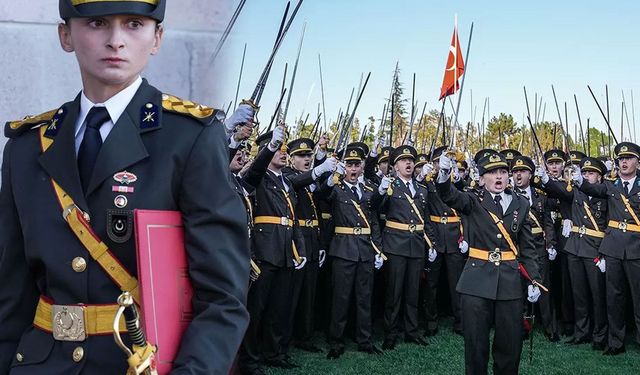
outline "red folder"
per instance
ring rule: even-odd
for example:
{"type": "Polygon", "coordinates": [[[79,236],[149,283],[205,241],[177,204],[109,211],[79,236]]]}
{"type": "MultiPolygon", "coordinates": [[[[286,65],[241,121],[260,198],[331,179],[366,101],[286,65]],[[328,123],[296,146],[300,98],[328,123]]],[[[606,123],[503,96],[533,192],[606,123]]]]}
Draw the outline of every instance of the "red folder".
{"type": "Polygon", "coordinates": [[[192,299],[193,291],[188,275],[187,258],[184,243],[184,231],[181,215],[179,211],[134,210],[134,220],[137,251],[138,277],[142,302],[142,326],[149,342],[158,346],[156,358],[158,374],[162,375],[170,372],[180,347],[182,335],[192,319],[192,299]]]}

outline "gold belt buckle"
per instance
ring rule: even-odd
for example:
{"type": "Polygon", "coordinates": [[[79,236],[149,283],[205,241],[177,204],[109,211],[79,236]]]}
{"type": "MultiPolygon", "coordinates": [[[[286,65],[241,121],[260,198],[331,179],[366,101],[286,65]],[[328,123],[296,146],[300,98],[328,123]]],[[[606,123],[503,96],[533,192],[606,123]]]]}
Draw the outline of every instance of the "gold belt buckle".
{"type": "Polygon", "coordinates": [[[408,227],[408,229],[410,233],[414,233],[415,232],[417,227],[416,228],[416,224],[410,224],[408,227]]]}
{"type": "Polygon", "coordinates": [[[305,222],[305,226],[308,227],[312,228],[313,226],[313,220],[309,219],[308,218],[305,222]]]}
{"type": "Polygon", "coordinates": [[[448,217],[446,216],[442,216],[440,219],[440,223],[443,224],[447,224],[448,222],[448,217]]]}
{"type": "Polygon", "coordinates": [[[579,229],[579,233],[580,237],[584,236],[586,233],[586,228],[583,224],[579,229]]]}
{"type": "Polygon", "coordinates": [[[362,233],[362,228],[360,227],[355,227],[357,228],[353,228],[353,233],[356,235],[361,235],[362,233]]]}
{"type": "Polygon", "coordinates": [[[627,228],[627,223],[625,222],[620,222],[618,225],[618,229],[623,230],[621,231],[626,232],[627,228]]]}
{"type": "Polygon", "coordinates": [[[55,340],[62,341],[81,342],[86,340],[85,317],[85,306],[74,306],[52,305],[52,326],[53,336],[55,340]]]}
{"type": "Polygon", "coordinates": [[[289,224],[289,219],[286,217],[282,217],[280,218],[281,222],[281,225],[286,226],[290,225],[289,224]]]}
{"type": "Polygon", "coordinates": [[[489,261],[494,263],[498,267],[501,261],[501,252],[499,251],[492,251],[494,252],[490,252],[489,255],[488,259],[489,261]]]}

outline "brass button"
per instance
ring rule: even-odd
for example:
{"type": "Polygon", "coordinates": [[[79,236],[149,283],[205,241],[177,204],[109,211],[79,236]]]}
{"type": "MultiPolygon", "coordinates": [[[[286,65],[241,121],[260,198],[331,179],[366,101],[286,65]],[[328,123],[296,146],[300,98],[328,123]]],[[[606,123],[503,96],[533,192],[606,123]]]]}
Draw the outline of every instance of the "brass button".
{"type": "Polygon", "coordinates": [[[498,252],[501,250],[499,248],[495,248],[495,251],[498,252]]]}
{"type": "Polygon", "coordinates": [[[497,238],[500,239],[502,239],[503,235],[502,237],[502,234],[497,234],[497,238]]]}
{"type": "Polygon", "coordinates": [[[77,257],[73,259],[72,263],[72,267],[74,271],[80,273],[80,272],[84,272],[86,269],[87,263],[85,259],[81,257],[77,257]]]}
{"type": "Polygon", "coordinates": [[[23,362],[24,358],[23,354],[19,353],[18,354],[17,352],[16,357],[17,362],[23,362]]]}
{"type": "Polygon", "coordinates": [[[74,362],[79,362],[83,359],[84,355],[84,349],[81,347],[76,347],[73,352],[73,353],[72,357],[74,362]]]}

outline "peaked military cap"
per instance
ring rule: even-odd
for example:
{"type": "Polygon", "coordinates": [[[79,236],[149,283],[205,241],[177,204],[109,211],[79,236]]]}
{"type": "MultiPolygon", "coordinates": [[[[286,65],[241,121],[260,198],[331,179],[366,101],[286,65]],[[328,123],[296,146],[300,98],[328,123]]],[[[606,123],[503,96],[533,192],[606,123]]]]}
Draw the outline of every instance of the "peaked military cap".
{"type": "Polygon", "coordinates": [[[390,163],[395,164],[399,160],[409,158],[415,161],[417,157],[417,152],[414,147],[408,145],[404,145],[398,147],[394,149],[390,156],[390,163]]]}
{"type": "Polygon", "coordinates": [[[584,157],[580,162],[580,167],[582,171],[592,171],[597,172],[602,175],[603,175],[607,172],[607,168],[603,162],[597,158],[591,157],[584,157]]]}
{"type": "Polygon", "coordinates": [[[366,143],[362,142],[354,142],[350,144],[354,146],[355,147],[360,147],[363,151],[363,153],[365,156],[369,155],[370,150],[368,145],[366,143]]]}
{"type": "Polygon", "coordinates": [[[527,170],[531,172],[532,173],[534,173],[535,169],[535,165],[531,158],[527,157],[528,156],[518,155],[520,156],[515,156],[511,162],[511,171],[513,172],[521,170],[527,170]]]}
{"type": "Polygon", "coordinates": [[[620,158],[625,157],[635,157],[640,159],[640,147],[634,143],[630,142],[622,142],[617,144],[614,150],[616,157],[620,158]]]}
{"type": "Polygon", "coordinates": [[[415,167],[419,167],[422,166],[428,162],[428,158],[429,156],[425,154],[418,154],[415,163],[415,167]]]}
{"type": "Polygon", "coordinates": [[[59,14],[62,19],[88,17],[107,16],[121,14],[130,14],[150,17],[162,23],[165,14],[166,0],[59,0],[59,14]]]}
{"type": "Polygon", "coordinates": [[[460,161],[457,161],[456,164],[458,169],[461,170],[465,170],[465,172],[468,168],[468,163],[464,160],[460,161]]]}
{"type": "Polygon", "coordinates": [[[492,149],[482,149],[475,154],[473,159],[476,165],[478,165],[479,161],[484,157],[497,153],[498,152],[492,149]]]}
{"type": "Polygon", "coordinates": [[[434,149],[433,156],[431,162],[435,162],[438,161],[443,152],[449,147],[447,146],[441,146],[434,149]]]}
{"type": "Polygon", "coordinates": [[[586,154],[580,151],[575,150],[570,152],[570,158],[568,161],[572,164],[579,164],[581,160],[587,156],[586,154]]]}
{"type": "Polygon", "coordinates": [[[505,149],[498,152],[503,155],[504,155],[506,160],[509,162],[513,160],[516,156],[521,156],[522,154],[518,150],[512,149],[505,149]]]}
{"type": "Polygon", "coordinates": [[[503,169],[508,170],[509,168],[507,161],[504,155],[496,152],[490,155],[481,158],[478,163],[478,171],[481,176],[488,172],[498,169],[503,169]]]}
{"type": "Polygon", "coordinates": [[[552,162],[557,161],[564,162],[566,159],[566,154],[564,151],[557,149],[553,149],[544,153],[544,158],[545,162],[552,162]]]}
{"type": "Polygon", "coordinates": [[[255,141],[255,142],[259,149],[260,150],[266,146],[270,141],[272,137],[274,131],[270,131],[258,136],[255,141]]]}
{"type": "MultiPolygon", "coordinates": [[[[346,162],[353,161],[363,161],[365,157],[364,151],[362,147],[357,143],[351,143],[346,146],[346,152],[344,152],[344,160],[342,160],[346,162]]],[[[343,151],[339,151],[337,155],[341,156],[343,155],[343,151]]]]}
{"type": "Polygon", "coordinates": [[[306,138],[298,138],[288,143],[288,152],[290,156],[297,155],[307,155],[312,153],[315,146],[315,144],[312,139],[306,138]]]}
{"type": "Polygon", "coordinates": [[[390,155],[394,148],[390,146],[386,146],[381,149],[381,153],[378,156],[377,163],[379,164],[383,162],[388,161],[390,155]]]}

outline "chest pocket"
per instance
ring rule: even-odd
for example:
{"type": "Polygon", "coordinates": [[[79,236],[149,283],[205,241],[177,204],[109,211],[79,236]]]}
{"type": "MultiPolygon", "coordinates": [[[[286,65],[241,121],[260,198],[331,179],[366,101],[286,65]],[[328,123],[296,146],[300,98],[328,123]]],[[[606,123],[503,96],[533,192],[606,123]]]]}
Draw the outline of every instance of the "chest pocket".
{"type": "Polygon", "coordinates": [[[50,355],[54,344],[54,340],[51,334],[32,328],[28,332],[23,335],[19,343],[11,365],[11,367],[17,367],[38,364],[44,362],[50,355]]]}

